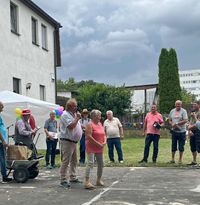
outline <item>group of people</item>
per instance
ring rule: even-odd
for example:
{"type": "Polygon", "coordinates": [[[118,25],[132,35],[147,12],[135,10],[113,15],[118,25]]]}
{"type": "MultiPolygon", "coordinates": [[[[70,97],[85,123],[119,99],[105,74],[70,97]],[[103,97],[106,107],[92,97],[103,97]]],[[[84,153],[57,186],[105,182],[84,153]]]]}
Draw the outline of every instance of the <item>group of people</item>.
{"type": "MultiPolygon", "coordinates": [[[[58,141],[57,133],[59,128],[60,135],[59,139],[60,143],[61,162],[60,173],[60,183],[63,187],[67,188],[71,187],[71,183],[78,183],[82,182],[76,176],[77,163],[78,164],[77,144],[80,140],[80,158],[79,163],[84,165],[87,153],[87,163],[85,171],[85,176],[84,187],[87,189],[92,189],[95,187],[90,178],[90,173],[96,161],[97,167],[97,175],[96,186],[104,186],[104,182],[102,180],[103,166],[103,153],[104,147],[107,143],[108,149],[108,155],[111,163],[115,162],[114,155],[114,148],[115,146],[118,156],[118,162],[123,164],[123,154],[121,144],[121,139],[123,139],[123,128],[119,119],[113,116],[113,112],[109,109],[106,113],[107,118],[103,123],[101,119],[101,111],[95,109],[90,112],[86,109],[83,109],[82,113],[77,111],[77,103],[76,99],[72,98],[67,101],[65,110],[60,119],[59,126],[56,118],[56,113],[51,110],[49,117],[45,122],[44,126],[44,130],[46,134],[46,143],[47,147],[45,159],[47,168],[55,168],[55,161],[56,149],[58,141]]],[[[172,142],[171,146],[172,158],[170,163],[175,163],[175,155],[177,150],[179,150],[179,158],[178,163],[181,164],[183,159],[184,147],[185,144],[187,127],[189,131],[191,152],[192,152],[193,159],[190,165],[196,165],[197,152],[200,152],[200,103],[195,101],[192,105],[192,111],[190,115],[190,120],[188,121],[187,111],[182,106],[182,102],[178,99],[175,103],[175,108],[170,111],[169,118],[170,130],[172,137],[172,142]]],[[[151,105],[151,111],[146,116],[144,122],[144,134],[146,134],[143,159],[138,163],[147,163],[148,161],[150,145],[153,141],[153,151],[152,162],[155,163],[157,162],[160,133],[160,129],[165,123],[161,115],[157,110],[156,104],[151,105]]],[[[31,113],[29,109],[23,109],[21,118],[16,121],[15,130],[15,143],[18,144],[22,143],[32,150],[32,154],[31,158],[38,158],[37,151],[33,142],[33,139],[38,129],[35,125],[34,117],[31,124],[31,113]]],[[[6,129],[0,114],[0,160],[2,179],[5,183],[11,180],[6,174],[5,155],[5,146],[7,146],[7,138],[6,129]]],[[[2,112],[4,103],[0,102],[0,113],[2,112]]]]}
{"type": "MultiPolygon", "coordinates": [[[[192,162],[187,165],[197,165],[197,160],[196,162],[197,155],[200,151],[200,101],[193,102],[190,115],[188,120],[188,115],[186,110],[182,106],[182,101],[178,100],[175,103],[175,108],[171,110],[169,115],[168,122],[170,126],[170,132],[172,136],[171,151],[171,159],[169,163],[174,164],[175,162],[175,155],[177,150],[179,150],[179,155],[178,164],[182,164],[183,160],[183,156],[185,143],[186,139],[186,133],[188,133],[190,143],[190,147],[192,154],[193,158],[192,162]]],[[[148,161],[149,151],[151,143],[153,142],[153,151],[152,162],[157,163],[158,149],[160,134],[160,128],[165,125],[164,121],[161,114],[157,111],[157,107],[154,103],[151,107],[151,111],[146,115],[144,122],[144,135],[146,135],[145,142],[143,159],[138,163],[147,163],[148,161]]]]}
{"type": "MultiPolygon", "coordinates": [[[[83,109],[82,113],[77,112],[77,102],[73,97],[66,102],[66,109],[63,113],[58,124],[57,120],[55,119],[56,115],[55,111],[50,111],[49,118],[45,121],[44,128],[46,136],[46,142],[47,148],[45,157],[46,167],[50,169],[56,167],[55,160],[58,138],[57,133],[60,132],[59,140],[60,144],[61,161],[60,174],[61,185],[66,188],[70,187],[72,183],[78,183],[80,182],[76,175],[76,170],[78,161],[77,148],[77,144],[80,140],[80,164],[85,164],[86,154],[87,152],[87,164],[85,172],[85,180],[84,187],[87,189],[92,189],[95,187],[90,180],[90,173],[96,161],[97,165],[97,177],[96,186],[105,186],[102,180],[103,166],[103,150],[105,145],[108,144],[108,153],[111,163],[115,163],[114,154],[114,148],[115,146],[118,156],[118,162],[123,164],[123,156],[121,144],[121,138],[123,138],[123,129],[119,119],[113,116],[113,112],[110,110],[106,112],[107,118],[102,124],[100,111],[95,109],[90,112],[86,109],[83,109]]],[[[16,145],[26,145],[32,152],[30,159],[37,159],[42,156],[38,156],[36,148],[33,140],[38,129],[35,122],[34,118],[31,113],[30,109],[22,109],[21,118],[16,120],[15,127],[15,138],[14,140],[16,145]]],[[[0,117],[0,157],[2,180],[6,182],[13,180],[7,176],[6,169],[5,147],[8,146],[7,142],[8,140],[5,126],[1,114],[0,117]]],[[[0,101],[0,114],[3,110],[3,103],[0,101]]]]}
{"type": "Polygon", "coordinates": [[[115,145],[118,155],[118,161],[123,164],[123,156],[121,146],[120,138],[123,137],[123,129],[121,124],[118,118],[113,117],[113,114],[111,110],[107,111],[107,119],[102,125],[101,120],[101,113],[99,110],[95,109],[90,112],[90,120],[88,117],[89,113],[87,109],[82,110],[83,119],[80,114],[77,110],[77,102],[74,98],[67,100],[66,106],[66,110],[62,115],[60,121],[60,132],[61,134],[60,139],[61,159],[60,178],[62,187],[69,188],[71,185],[71,183],[80,183],[81,181],[77,178],[76,173],[77,161],[77,143],[81,138],[80,147],[80,158],[79,162],[84,164],[85,160],[85,150],[87,154],[87,163],[85,173],[85,178],[84,187],[87,189],[92,189],[95,187],[90,179],[90,173],[96,160],[97,166],[97,175],[96,186],[104,186],[104,182],[102,180],[103,166],[103,150],[105,145],[108,144],[109,156],[111,162],[114,162],[114,154],[113,150],[115,145]]]}

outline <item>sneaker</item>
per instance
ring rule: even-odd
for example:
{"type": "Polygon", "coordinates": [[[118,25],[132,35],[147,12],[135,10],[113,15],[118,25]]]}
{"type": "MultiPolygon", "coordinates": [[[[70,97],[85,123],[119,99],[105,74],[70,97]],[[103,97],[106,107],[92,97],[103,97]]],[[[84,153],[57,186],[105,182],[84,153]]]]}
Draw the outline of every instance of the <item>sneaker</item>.
{"type": "Polygon", "coordinates": [[[111,159],[108,163],[110,164],[115,163],[115,161],[111,161],[111,159]]]}
{"type": "Polygon", "coordinates": [[[45,168],[49,169],[53,169],[54,168],[50,165],[49,165],[45,168]]]}
{"type": "Polygon", "coordinates": [[[120,160],[119,163],[123,164],[125,162],[122,160],[120,160]]]}
{"type": "Polygon", "coordinates": [[[197,163],[192,161],[192,162],[186,165],[191,166],[197,165],[197,163]]]}
{"type": "Polygon", "coordinates": [[[70,182],[64,181],[60,183],[61,186],[65,188],[70,188],[71,186],[70,182]]]}
{"type": "Polygon", "coordinates": [[[70,182],[73,183],[82,183],[82,181],[81,181],[77,178],[73,179],[70,179],[70,182]]]}
{"type": "Polygon", "coordinates": [[[143,159],[137,163],[140,163],[138,164],[147,163],[147,161],[143,159]]]}
{"type": "Polygon", "coordinates": [[[12,180],[12,178],[4,177],[3,176],[2,182],[5,183],[13,181],[12,180]]]}

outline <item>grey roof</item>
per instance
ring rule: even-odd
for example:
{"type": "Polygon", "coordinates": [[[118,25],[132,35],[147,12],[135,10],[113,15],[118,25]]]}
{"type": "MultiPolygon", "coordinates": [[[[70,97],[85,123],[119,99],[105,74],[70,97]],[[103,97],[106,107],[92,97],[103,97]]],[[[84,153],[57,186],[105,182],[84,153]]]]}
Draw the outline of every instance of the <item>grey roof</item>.
{"type": "Polygon", "coordinates": [[[48,22],[56,28],[61,28],[62,26],[61,24],[54,19],[43,10],[38,6],[30,0],[19,0],[32,10],[47,21],[48,22]]]}

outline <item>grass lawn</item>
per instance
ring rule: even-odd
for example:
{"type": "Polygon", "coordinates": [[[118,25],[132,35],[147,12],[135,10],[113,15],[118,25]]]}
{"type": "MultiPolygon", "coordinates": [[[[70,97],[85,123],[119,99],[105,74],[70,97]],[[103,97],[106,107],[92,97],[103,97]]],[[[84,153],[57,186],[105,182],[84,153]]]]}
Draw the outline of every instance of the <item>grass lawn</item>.
{"type": "MultiPolygon", "coordinates": [[[[141,166],[141,165],[137,163],[142,159],[143,155],[144,145],[144,137],[127,137],[120,142],[122,142],[122,146],[124,158],[124,162],[123,164],[119,164],[118,162],[111,164],[107,163],[109,162],[107,151],[107,145],[105,148],[104,152],[104,156],[105,166],[141,166]]],[[[167,166],[171,167],[172,166],[178,166],[176,165],[171,165],[167,164],[171,159],[171,139],[169,138],[162,138],[161,136],[159,143],[159,151],[158,155],[157,164],[156,166],[166,167],[167,166]]],[[[188,141],[185,145],[185,149],[183,161],[183,166],[191,162],[192,156],[190,151],[190,147],[188,141]]],[[[155,166],[152,162],[152,153],[153,143],[151,146],[149,157],[149,162],[146,166],[155,166]]],[[[60,165],[60,155],[56,155],[56,164],[60,165]]],[[[40,164],[43,166],[45,165],[45,160],[43,159],[40,164]]],[[[45,154],[45,150],[39,150],[39,153],[45,154]]],[[[115,150],[115,160],[117,161],[117,154],[115,150]]],[[[178,161],[178,151],[176,154],[176,161],[178,161]]]]}

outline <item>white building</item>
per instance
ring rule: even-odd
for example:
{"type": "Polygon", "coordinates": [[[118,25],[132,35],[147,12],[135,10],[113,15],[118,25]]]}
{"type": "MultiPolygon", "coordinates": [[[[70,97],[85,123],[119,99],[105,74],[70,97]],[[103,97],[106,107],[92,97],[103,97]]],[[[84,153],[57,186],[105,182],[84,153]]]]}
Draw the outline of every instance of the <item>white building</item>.
{"type": "Polygon", "coordinates": [[[196,69],[198,70],[189,70],[179,71],[180,83],[181,87],[185,88],[186,90],[195,95],[196,95],[197,100],[199,100],[200,98],[200,69],[196,69]]]}
{"type": "Polygon", "coordinates": [[[35,98],[55,103],[55,97],[56,89],[55,85],[56,81],[56,68],[61,65],[60,49],[59,30],[61,25],[30,0],[0,0],[0,55],[0,91],[7,90],[35,98]]]}

